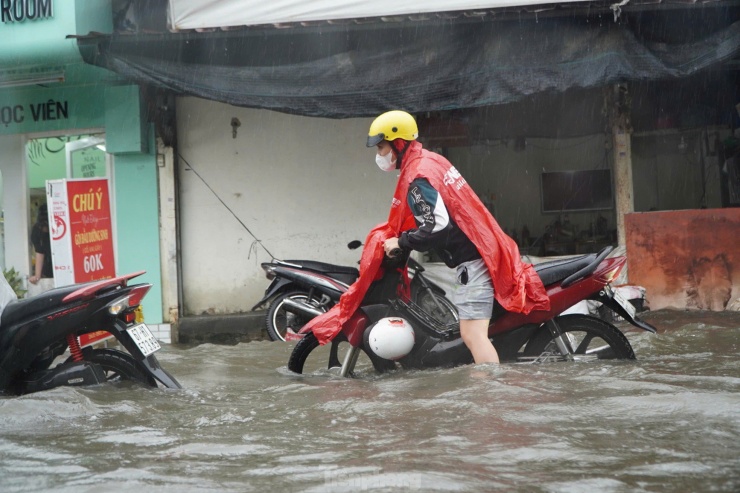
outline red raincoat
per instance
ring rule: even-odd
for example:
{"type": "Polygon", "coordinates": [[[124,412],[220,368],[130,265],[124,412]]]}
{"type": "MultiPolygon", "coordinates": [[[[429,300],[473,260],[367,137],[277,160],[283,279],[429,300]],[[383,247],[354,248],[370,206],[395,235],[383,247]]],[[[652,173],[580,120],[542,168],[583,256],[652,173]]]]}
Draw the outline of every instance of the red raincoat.
{"type": "Polygon", "coordinates": [[[310,321],[300,332],[312,331],[322,345],[328,342],[341,330],[343,325],[359,307],[371,283],[382,275],[381,264],[384,254],[383,243],[387,238],[397,237],[404,231],[416,227],[407,200],[408,187],[413,180],[420,177],[426,178],[442,197],[453,220],[473,243],[481,254],[491,274],[496,300],[508,311],[527,314],[534,310],[549,310],[550,302],[543,285],[533,266],[522,262],[516,243],[506,235],[466,181],[444,157],[423,149],[419,142],[412,142],[404,154],[401,172],[393,198],[388,221],[375,227],[367,236],[360,264],[360,276],[332,309],[310,321]]]}

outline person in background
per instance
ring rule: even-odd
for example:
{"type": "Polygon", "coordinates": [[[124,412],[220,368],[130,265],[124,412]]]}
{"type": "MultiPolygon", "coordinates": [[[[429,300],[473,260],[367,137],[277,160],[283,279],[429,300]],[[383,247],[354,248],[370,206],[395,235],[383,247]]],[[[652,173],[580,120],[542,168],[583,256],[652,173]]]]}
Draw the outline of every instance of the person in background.
{"type": "Polygon", "coordinates": [[[35,273],[28,279],[32,286],[29,286],[29,297],[52,288],[53,286],[53,268],[51,252],[51,244],[47,204],[42,204],[39,208],[37,219],[32,228],[31,236],[31,240],[35,253],[35,273]]]}

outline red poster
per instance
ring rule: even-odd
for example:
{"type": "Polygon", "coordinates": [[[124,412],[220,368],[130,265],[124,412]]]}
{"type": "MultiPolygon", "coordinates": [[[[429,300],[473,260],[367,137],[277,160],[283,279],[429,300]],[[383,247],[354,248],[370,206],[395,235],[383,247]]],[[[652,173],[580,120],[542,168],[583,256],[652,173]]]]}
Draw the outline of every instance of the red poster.
{"type": "Polygon", "coordinates": [[[75,282],[79,283],[115,277],[115,267],[113,245],[112,223],[107,179],[93,179],[91,180],[68,180],[67,185],[72,254],[75,282]]]}

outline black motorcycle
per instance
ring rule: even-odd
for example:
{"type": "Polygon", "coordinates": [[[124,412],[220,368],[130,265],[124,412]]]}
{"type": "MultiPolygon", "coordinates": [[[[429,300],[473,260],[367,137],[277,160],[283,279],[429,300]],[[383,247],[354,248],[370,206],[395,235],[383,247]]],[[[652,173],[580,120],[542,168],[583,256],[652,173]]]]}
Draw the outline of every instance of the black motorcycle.
{"type": "Polygon", "coordinates": [[[127,380],[153,387],[181,388],[180,384],[161,366],[154,354],[161,346],[145,324],[136,322],[136,310],[152,284],[128,284],[129,280],[144,273],[139,272],[107,280],[56,288],[33,297],[12,301],[4,307],[0,321],[0,393],[17,395],[47,390],[60,386],[83,386],[127,380]],[[81,347],[79,337],[105,330],[116,338],[124,350],[107,348],[81,347]],[[57,364],[56,360],[68,350],[71,355],[57,364]]]}
{"type": "MultiPolygon", "coordinates": [[[[308,260],[292,260],[284,261],[275,259],[271,262],[262,264],[268,280],[272,281],[266,290],[264,296],[251,310],[255,310],[269,302],[265,325],[269,336],[273,340],[294,340],[301,337],[297,334],[308,321],[333,307],[342,295],[359,278],[359,270],[355,268],[308,260]]],[[[410,258],[408,262],[409,273],[412,277],[410,288],[414,302],[423,307],[440,319],[457,322],[457,313],[455,307],[445,296],[445,290],[423,276],[424,269],[419,263],[410,258]]],[[[348,249],[356,249],[363,245],[360,241],[355,240],[348,244],[348,249]]]]}

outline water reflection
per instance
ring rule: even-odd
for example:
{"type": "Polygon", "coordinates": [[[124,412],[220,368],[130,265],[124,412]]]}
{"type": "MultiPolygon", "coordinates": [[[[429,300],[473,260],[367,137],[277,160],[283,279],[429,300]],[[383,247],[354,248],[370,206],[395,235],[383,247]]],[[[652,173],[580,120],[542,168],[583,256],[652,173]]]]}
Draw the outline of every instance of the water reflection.
{"type": "Polygon", "coordinates": [[[627,334],[639,358],[638,362],[487,366],[405,372],[346,381],[325,373],[295,377],[284,368],[291,350],[290,344],[258,342],[229,346],[165,347],[160,358],[186,388],[175,392],[125,386],[90,389],[62,389],[16,398],[0,398],[0,472],[4,491],[204,491],[489,491],[497,489],[519,491],[737,491],[740,486],[740,362],[740,317],[736,314],[704,314],[659,312],[646,318],[663,330],[658,336],[637,332],[627,334]]]}

